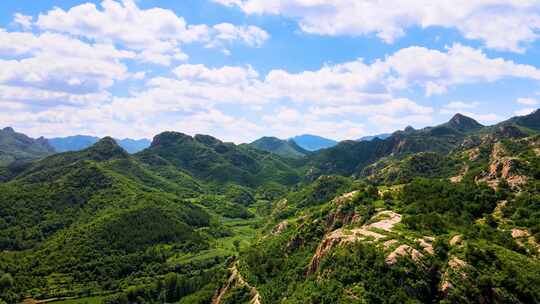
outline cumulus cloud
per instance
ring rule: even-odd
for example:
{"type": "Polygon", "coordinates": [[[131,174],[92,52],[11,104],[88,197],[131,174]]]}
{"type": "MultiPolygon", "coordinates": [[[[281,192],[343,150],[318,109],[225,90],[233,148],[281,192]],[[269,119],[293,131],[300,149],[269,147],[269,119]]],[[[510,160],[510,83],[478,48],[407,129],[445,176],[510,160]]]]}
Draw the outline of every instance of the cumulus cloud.
{"type": "Polygon", "coordinates": [[[98,8],[94,3],[87,3],[76,6],[66,11],[60,8],[56,8],[44,14],[40,14],[35,23],[37,27],[42,30],[58,32],[86,38],[98,42],[118,45],[137,52],[139,61],[163,65],[169,65],[175,60],[185,61],[189,56],[180,49],[183,44],[200,42],[210,47],[224,47],[223,44],[239,41],[249,46],[256,47],[261,46],[269,37],[268,33],[255,26],[238,26],[228,23],[224,23],[211,26],[203,24],[197,25],[189,25],[183,17],[177,15],[171,10],[160,8],[140,9],[133,0],[103,0],[98,8]]]}
{"type": "Polygon", "coordinates": [[[375,34],[385,42],[390,43],[405,35],[407,29],[416,26],[424,28],[435,26],[458,29],[467,39],[482,40],[488,48],[518,52],[523,52],[526,45],[537,40],[540,27],[540,4],[533,0],[469,0],[447,1],[413,0],[405,4],[399,0],[378,1],[364,0],[283,0],[277,1],[255,0],[213,0],[224,5],[240,7],[246,14],[271,14],[280,15],[297,20],[303,32],[325,35],[364,35],[375,34]]]}
{"type": "Polygon", "coordinates": [[[13,23],[16,25],[20,26],[22,29],[27,30],[31,29],[33,17],[32,16],[24,15],[19,13],[15,13],[17,14],[14,14],[14,18],[13,23]]]}
{"type": "Polygon", "coordinates": [[[523,108],[525,109],[521,109],[514,112],[514,114],[520,116],[524,116],[530,114],[535,111],[537,110],[534,108],[523,108]]]}
{"type": "Polygon", "coordinates": [[[425,88],[427,96],[444,93],[449,87],[454,85],[496,81],[506,77],[513,77],[540,80],[540,70],[530,65],[519,64],[500,58],[490,58],[480,50],[458,44],[454,44],[445,51],[447,52],[419,47],[411,47],[400,50],[386,59],[384,63],[390,71],[395,72],[395,77],[391,81],[393,86],[402,88],[412,85],[418,85],[425,88]]]}
{"type": "MultiPolygon", "coordinates": [[[[366,123],[377,127],[377,131],[386,132],[409,125],[422,126],[433,123],[433,115],[461,112],[488,124],[500,118],[491,113],[477,113],[478,102],[453,101],[438,109],[407,98],[399,97],[401,91],[416,87],[423,88],[429,95],[429,83],[447,90],[454,85],[479,82],[492,82],[508,77],[539,79],[540,72],[532,66],[518,64],[498,58],[490,58],[480,51],[456,44],[445,51],[439,51],[418,47],[403,49],[383,59],[368,63],[361,59],[339,64],[326,64],[317,70],[294,73],[283,70],[272,70],[263,76],[250,65],[213,67],[197,64],[182,64],[173,69],[170,77],[156,76],[147,80],[146,85],[124,97],[101,95],[103,102],[68,111],[65,107],[47,110],[52,122],[46,120],[53,130],[58,130],[57,121],[77,128],[87,115],[91,115],[93,120],[88,123],[101,131],[110,130],[116,134],[124,126],[121,136],[133,136],[138,133],[147,135],[159,131],[162,126],[184,130],[192,130],[196,127],[203,133],[216,127],[213,133],[220,131],[226,138],[230,138],[233,128],[238,131],[236,140],[255,139],[251,136],[265,134],[287,136],[299,133],[315,133],[340,139],[357,137],[366,133],[366,123]],[[224,114],[228,109],[241,109],[243,114],[224,114]],[[233,125],[225,129],[217,126],[221,123],[233,125]],[[241,129],[239,121],[249,128],[241,129]],[[414,58],[423,57],[420,62],[414,58]]],[[[22,116],[26,119],[39,119],[41,124],[45,119],[41,113],[22,116]]],[[[0,86],[0,99],[17,100],[12,92],[3,94],[0,86]]],[[[92,95],[79,93],[77,101],[83,102],[92,95]]],[[[34,90],[39,90],[39,85],[28,86],[34,90]]],[[[54,94],[40,98],[57,98],[54,94]]],[[[106,87],[109,83],[103,82],[100,87],[106,87]]],[[[141,78],[132,74],[131,78],[141,78]]]]}
{"type": "Polygon", "coordinates": [[[516,101],[518,104],[530,106],[534,106],[540,104],[540,101],[536,100],[538,99],[530,98],[518,98],[516,101]]]}
{"type": "Polygon", "coordinates": [[[109,88],[117,81],[126,79],[131,76],[122,60],[132,58],[136,55],[132,52],[119,50],[113,46],[104,44],[90,44],[63,35],[50,33],[36,34],[25,32],[10,32],[0,29],[0,64],[2,68],[0,72],[0,99],[16,102],[37,102],[48,101],[54,106],[53,102],[62,104],[71,103],[77,104],[98,96],[108,96],[105,90],[109,88]]]}

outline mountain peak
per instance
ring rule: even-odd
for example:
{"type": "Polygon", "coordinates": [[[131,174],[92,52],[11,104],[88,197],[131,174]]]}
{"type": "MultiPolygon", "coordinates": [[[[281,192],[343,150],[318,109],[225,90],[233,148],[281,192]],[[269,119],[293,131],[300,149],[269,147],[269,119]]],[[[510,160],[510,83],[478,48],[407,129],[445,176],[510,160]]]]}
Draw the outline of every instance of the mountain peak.
{"type": "Polygon", "coordinates": [[[305,156],[308,152],[298,145],[295,141],[291,139],[287,140],[283,140],[276,137],[265,136],[251,143],[250,146],[260,150],[271,152],[285,157],[298,158],[305,156]]]}
{"type": "Polygon", "coordinates": [[[306,150],[311,151],[315,151],[326,148],[332,147],[336,145],[337,141],[319,136],[310,134],[304,134],[291,138],[297,145],[306,150]]]}
{"type": "Polygon", "coordinates": [[[104,137],[96,143],[89,148],[87,150],[92,158],[95,160],[101,161],[110,159],[115,158],[124,158],[128,157],[128,153],[124,149],[120,147],[114,139],[110,137],[104,137]]]}
{"type": "Polygon", "coordinates": [[[467,131],[481,128],[484,125],[482,125],[472,118],[471,118],[459,113],[456,113],[447,124],[451,127],[460,131],[467,131]]]}
{"type": "Polygon", "coordinates": [[[2,131],[11,133],[15,133],[14,129],[11,127],[4,127],[2,131]]]}
{"type": "Polygon", "coordinates": [[[171,131],[167,131],[159,134],[154,137],[151,144],[151,147],[153,147],[161,145],[165,145],[178,142],[182,142],[188,140],[192,140],[194,139],[190,136],[186,134],[178,132],[171,131]]]}
{"type": "Polygon", "coordinates": [[[403,130],[406,132],[411,132],[415,131],[415,128],[409,125],[410,126],[408,126],[403,130]]]}

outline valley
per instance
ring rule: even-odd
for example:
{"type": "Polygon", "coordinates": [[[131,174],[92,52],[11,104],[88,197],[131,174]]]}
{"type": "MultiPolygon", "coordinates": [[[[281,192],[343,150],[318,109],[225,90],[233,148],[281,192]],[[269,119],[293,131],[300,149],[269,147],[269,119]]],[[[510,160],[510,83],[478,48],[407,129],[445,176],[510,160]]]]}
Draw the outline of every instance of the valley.
{"type": "Polygon", "coordinates": [[[532,303],[540,299],[540,206],[540,144],[538,123],[540,110],[531,114],[487,127],[459,114],[443,125],[417,130],[397,131],[385,139],[342,142],[333,147],[290,157],[281,154],[291,148],[286,141],[264,138],[270,145],[234,145],[206,135],[189,136],[175,131],[156,135],[148,148],[130,155],[109,136],[82,150],[44,155],[7,164],[0,171],[0,301],[9,303],[317,303],[437,302],[441,303],[496,302],[532,303]]]}

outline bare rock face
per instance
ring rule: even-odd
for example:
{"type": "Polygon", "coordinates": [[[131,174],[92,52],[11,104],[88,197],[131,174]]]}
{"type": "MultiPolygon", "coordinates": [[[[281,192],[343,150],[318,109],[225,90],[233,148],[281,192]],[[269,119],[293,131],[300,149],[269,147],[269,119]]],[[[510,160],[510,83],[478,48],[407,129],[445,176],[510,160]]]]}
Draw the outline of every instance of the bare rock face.
{"type": "Polygon", "coordinates": [[[276,236],[280,234],[284,231],[286,230],[289,225],[289,223],[287,220],[283,220],[285,221],[280,222],[271,232],[272,235],[276,236]]]}
{"type": "Polygon", "coordinates": [[[409,246],[409,245],[404,244],[399,246],[386,257],[385,262],[389,266],[393,265],[397,263],[399,257],[410,256],[415,262],[419,262],[424,255],[417,250],[409,246]]]}
{"type": "Polygon", "coordinates": [[[490,164],[487,172],[476,178],[477,182],[486,182],[490,187],[496,188],[500,181],[501,180],[505,180],[512,187],[520,187],[528,182],[527,176],[519,175],[522,165],[521,161],[517,158],[510,156],[501,143],[498,142],[494,144],[490,157],[490,164]]]}
{"type": "Polygon", "coordinates": [[[459,273],[462,279],[467,279],[467,274],[462,270],[469,265],[464,261],[455,256],[451,256],[448,261],[446,269],[441,278],[441,284],[439,290],[446,296],[454,286],[450,280],[450,273],[459,273]]]}
{"type": "Polygon", "coordinates": [[[230,270],[230,274],[229,278],[224,286],[223,286],[217,291],[212,300],[212,304],[218,304],[222,303],[222,300],[229,291],[235,287],[247,287],[250,291],[251,299],[249,303],[252,304],[261,304],[262,300],[261,296],[255,287],[248,284],[242,276],[235,263],[230,270]]]}
{"type": "Polygon", "coordinates": [[[318,269],[321,261],[335,246],[349,244],[358,241],[380,240],[386,236],[372,229],[378,229],[386,231],[391,231],[394,226],[401,221],[401,215],[391,211],[383,211],[375,215],[374,219],[381,218],[377,221],[363,226],[362,227],[349,230],[341,228],[333,231],[327,234],[319,245],[310,263],[306,274],[309,275],[316,272],[318,269]]]}
{"type": "Polygon", "coordinates": [[[454,236],[450,239],[449,244],[451,246],[455,246],[461,244],[463,240],[463,237],[460,235],[456,235],[454,236]]]}

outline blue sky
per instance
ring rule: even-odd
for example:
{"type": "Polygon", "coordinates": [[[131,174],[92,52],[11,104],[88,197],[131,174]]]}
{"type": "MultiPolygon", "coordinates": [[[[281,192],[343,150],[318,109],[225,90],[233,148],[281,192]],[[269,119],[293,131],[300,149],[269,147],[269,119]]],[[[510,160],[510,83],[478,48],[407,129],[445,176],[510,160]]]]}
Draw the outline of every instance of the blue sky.
{"type": "Polygon", "coordinates": [[[210,134],[228,141],[245,142],[267,135],[284,138],[309,133],[342,140],[391,131],[410,125],[418,128],[447,121],[455,112],[465,113],[485,124],[492,124],[512,116],[526,114],[540,105],[540,6],[536,1],[498,0],[442,1],[410,0],[403,6],[403,1],[341,0],[125,0],[79,1],[20,0],[1,2],[0,11],[0,126],[11,126],[32,136],[61,136],[79,134],[137,138],[150,137],[162,131],[173,130],[191,134],[210,134]]]}

